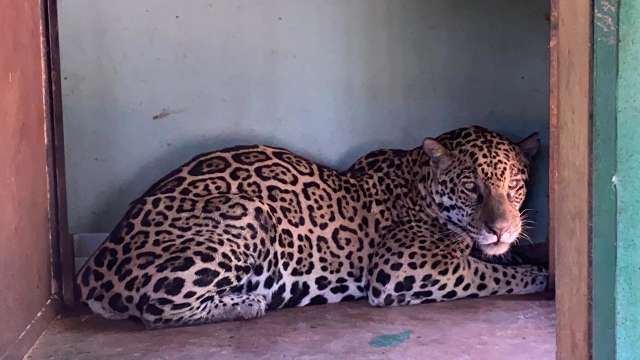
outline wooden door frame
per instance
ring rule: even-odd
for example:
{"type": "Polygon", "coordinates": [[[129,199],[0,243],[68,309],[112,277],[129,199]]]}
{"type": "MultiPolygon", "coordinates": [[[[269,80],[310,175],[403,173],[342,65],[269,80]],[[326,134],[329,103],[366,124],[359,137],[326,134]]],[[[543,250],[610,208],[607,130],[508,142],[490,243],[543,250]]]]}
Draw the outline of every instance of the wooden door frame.
{"type": "MultiPolygon", "coordinates": [[[[615,238],[606,237],[615,226],[615,212],[611,212],[615,195],[611,189],[611,177],[615,172],[614,162],[599,158],[594,162],[594,154],[615,154],[615,126],[610,125],[611,118],[615,120],[615,97],[606,93],[615,88],[615,76],[611,66],[617,63],[617,0],[550,0],[550,167],[549,171],[550,237],[550,262],[555,276],[557,323],[557,359],[570,359],[609,358],[614,345],[613,328],[615,319],[610,301],[615,280],[615,238]],[[593,25],[604,20],[605,26],[593,25]],[[613,31],[607,27],[612,20],[613,31]],[[608,241],[592,240],[604,238],[608,241]]],[[[57,0],[43,0],[46,11],[49,82],[50,125],[48,130],[50,178],[52,192],[51,213],[56,214],[52,222],[54,278],[58,283],[58,291],[67,306],[74,306],[74,258],[72,240],[68,231],[64,157],[64,146],[57,9],[57,0]]]]}
{"type": "Polygon", "coordinates": [[[615,182],[616,160],[616,108],[618,29],[618,0],[551,0],[550,153],[550,239],[555,268],[557,327],[557,359],[615,359],[615,328],[616,206],[615,182]]]}
{"type": "Polygon", "coordinates": [[[46,141],[47,147],[47,168],[49,187],[49,204],[52,263],[53,294],[59,298],[66,307],[73,307],[75,303],[74,258],[73,243],[68,230],[64,145],[60,54],[57,7],[57,0],[43,0],[43,41],[45,49],[45,63],[47,76],[46,81],[48,88],[46,103],[47,107],[46,141]]]}
{"type": "Polygon", "coordinates": [[[557,359],[590,359],[590,282],[590,199],[590,135],[591,47],[591,19],[592,9],[590,0],[552,0],[553,19],[551,39],[555,40],[553,55],[554,59],[549,62],[557,67],[552,70],[551,103],[556,111],[551,113],[550,130],[550,150],[552,162],[550,166],[550,194],[549,205],[552,210],[550,237],[554,250],[555,266],[557,359]]]}
{"type": "Polygon", "coordinates": [[[557,323],[557,359],[590,359],[590,268],[590,200],[590,168],[591,56],[591,21],[592,9],[590,0],[552,0],[553,21],[551,39],[555,42],[550,63],[555,67],[551,72],[551,101],[550,140],[551,163],[550,168],[550,239],[554,249],[557,323]]]}

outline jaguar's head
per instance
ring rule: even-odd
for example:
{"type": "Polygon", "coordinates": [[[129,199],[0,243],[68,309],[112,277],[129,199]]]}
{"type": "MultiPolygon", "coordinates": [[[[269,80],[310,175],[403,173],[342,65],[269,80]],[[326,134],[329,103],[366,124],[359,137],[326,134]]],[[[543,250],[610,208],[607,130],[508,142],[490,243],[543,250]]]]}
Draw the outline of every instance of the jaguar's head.
{"type": "Polygon", "coordinates": [[[465,232],[475,241],[483,252],[488,255],[504,254],[521,235],[523,224],[523,218],[520,209],[525,197],[529,163],[541,144],[536,132],[518,143],[513,143],[503,136],[483,128],[474,126],[455,130],[444,134],[435,139],[428,138],[423,141],[423,149],[429,159],[429,166],[432,174],[428,192],[438,210],[446,220],[465,232]]]}

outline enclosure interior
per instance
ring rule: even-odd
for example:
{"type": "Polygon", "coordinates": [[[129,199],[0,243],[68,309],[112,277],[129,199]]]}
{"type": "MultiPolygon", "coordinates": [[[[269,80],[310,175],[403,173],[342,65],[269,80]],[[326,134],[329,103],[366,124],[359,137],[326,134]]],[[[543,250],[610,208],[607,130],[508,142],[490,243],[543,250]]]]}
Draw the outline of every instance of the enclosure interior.
{"type": "MultiPolygon", "coordinates": [[[[188,5],[169,1],[87,3],[75,0],[66,0],[59,3],[69,228],[72,234],[109,232],[131,201],[164,174],[199,153],[231,145],[259,143],[282,146],[325,165],[345,170],[361,154],[379,148],[414,148],[422,139],[461,126],[476,124],[492,128],[516,140],[538,130],[544,145],[534,164],[528,207],[535,210],[530,215],[537,225],[529,232],[533,241],[542,242],[547,238],[548,50],[548,5],[546,1],[393,1],[191,1],[188,5]]],[[[80,257],[92,249],[77,249],[80,257]]]]}
{"type": "Polygon", "coordinates": [[[534,132],[540,133],[543,146],[534,163],[527,204],[535,227],[528,232],[534,244],[547,242],[548,205],[549,5],[547,1],[439,1],[401,0],[304,1],[288,0],[260,1],[130,1],[92,2],[59,0],[66,173],[69,228],[74,237],[77,263],[90,254],[124,212],[128,204],[164,174],[199,153],[232,145],[260,143],[285,147],[321,164],[343,170],[361,154],[377,148],[414,148],[425,138],[457,127],[475,124],[485,126],[518,140],[534,132]]]}

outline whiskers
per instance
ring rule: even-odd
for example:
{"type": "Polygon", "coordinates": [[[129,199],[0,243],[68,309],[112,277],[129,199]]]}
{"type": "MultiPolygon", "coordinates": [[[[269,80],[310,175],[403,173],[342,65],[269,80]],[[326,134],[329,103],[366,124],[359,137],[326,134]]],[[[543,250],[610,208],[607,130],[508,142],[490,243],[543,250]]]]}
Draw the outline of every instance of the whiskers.
{"type": "Polygon", "coordinates": [[[452,234],[455,234],[455,232],[449,229],[446,230],[441,232],[433,235],[435,237],[433,238],[439,239],[445,237],[447,237],[452,234]]]}
{"type": "Polygon", "coordinates": [[[525,231],[521,231],[519,235],[516,238],[513,243],[513,245],[517,245],[520,241],[520,240],[524,240],[523,239],[529,242],[529,244],[534,245],[534,243],[530,237],[525,231]]]}
{"type": "Polygon", "coordinates": [[[531,220],[528,216],[532,213],[536,213],[534,209],[523,209],[520,213],[521,227],[521,231],[516,239],[513,244],[515,245],[519,243],[519,241],[524,239],[533,245],[534,244],[527,232],[529,229],[533,229],[535,226],[535,221],[531,220]]]}
{"type": "Polygon", "coordinates": [[[536,213],[536,210],[534,209],[524,209],[520,211],[520,216],[521,220],[526,221],[524,220],[531,221],[533,220],[528,219],[529,215],[533,214],[531,213],[536,213]]]}

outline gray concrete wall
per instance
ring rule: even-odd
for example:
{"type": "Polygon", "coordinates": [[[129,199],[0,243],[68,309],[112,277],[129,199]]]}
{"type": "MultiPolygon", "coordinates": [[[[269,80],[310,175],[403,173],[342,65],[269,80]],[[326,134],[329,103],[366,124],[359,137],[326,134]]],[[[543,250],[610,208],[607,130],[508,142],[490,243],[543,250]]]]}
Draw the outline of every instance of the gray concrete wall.
{"type": "MultiPolygon", "coordinates": [[[[307,157],[333,167],[345,168],[362,153],[381,147],[415,147],[426,137],[467,124],[481,124],[518,138],[539,130],[546,142],[548,130],[547,1],[511,0],[464,1],[458,0],[268,0],[192,0],[183,2],[166,0],[110,1],[59,0],[70,227],[72,232],[108,232],[129,203],[157,178],[197,153],[239,143],[263,143],[287,147],[307,157]]],[[[546,237],[546,151],[537,164],[532,206],[539,210],[537,239],[546,237]]]]}

